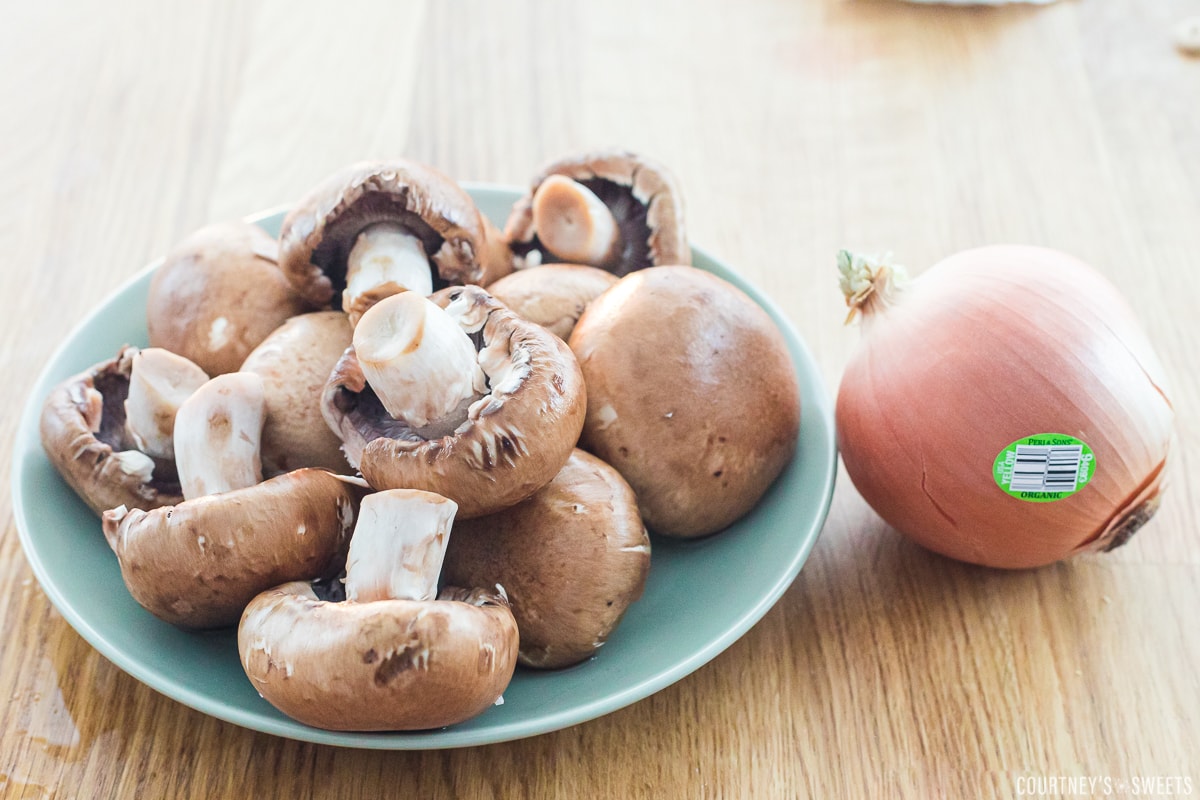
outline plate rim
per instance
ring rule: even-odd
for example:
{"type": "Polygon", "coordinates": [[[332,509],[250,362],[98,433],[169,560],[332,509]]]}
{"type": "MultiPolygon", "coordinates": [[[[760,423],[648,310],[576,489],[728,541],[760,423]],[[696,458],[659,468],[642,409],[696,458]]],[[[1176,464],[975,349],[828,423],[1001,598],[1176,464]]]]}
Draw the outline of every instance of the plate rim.
{"type": "MultiPolygon", "coordinates": [[[[837,448],[832,403],[818,364],[809,347],[773,299],[761,291],[714,253],[692,244],[693,253],[718,265],[728,274],[722,276],[766,310],[804,364],[814,402],[806,403],[802,417],[815,413],[825,434],[819,455],[825,462],[818,491],[821,499],[785,571],[717,637],[667,667],[628,686],[577,706],[571,706],[530,719],[506,723],[502,728],[454,729],[413,732],[340,732],[310,727],[289,719],[276,720],[244,708],[216,703],[210,696],[168,679],[113,643],[69,603],[42,559],[33,538],[24,500],[23,458],[30,431],[36,431],[51,367],[63,360],[67,350],[75,346],[80,331],[95,321],[116,297],[132,288],[160,266],[164,258],[155,258],[112,290],[70,329],[49,357],[33,383],[18,422],[11,462],[10,491],[14,521],[24,555],[44,594],[69,625],[98,653],[135,679],[168,698],[204,714],[247,729],[295,740],[350,748],[398,751],[448,749],[500,743],[541,735],[591,721],[645,699],[695,672],[737,642],[773,608],[797,577],[823,529],[831,507],[837,472],[837,448]]],[[[519,196],[523,189],[514,185],[459,181],[470,195],[519,196]]],[[[256,224],[285,213],[293,204],[282,204],[250,214],[241,219],[256,224]]]]}

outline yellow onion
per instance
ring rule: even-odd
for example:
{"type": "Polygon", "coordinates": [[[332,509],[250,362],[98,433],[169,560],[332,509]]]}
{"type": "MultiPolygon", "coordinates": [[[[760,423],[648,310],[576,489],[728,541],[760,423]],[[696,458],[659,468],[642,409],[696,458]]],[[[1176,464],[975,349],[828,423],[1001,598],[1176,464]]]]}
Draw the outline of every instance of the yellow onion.
{"type": "Polygon", "coordinates": [[[862,338],[841,380],[836,409],[839,446],[849,477],[869,505],[890,525],[927,548],[959,560],[995,567],[1021,568],[1045,565],[1079,552],[1107,550],[1124,543],[1157,510],[1172,430],[1173,414],[1162,366],[1124,299],[1110,283],[1081,261],[1053,250],[1019,246],[990,246],[957,253],[909,282],[900,267],[842,252],[838,264],[851,318],[861,316],[862,338]],[[1058,442],[1062,477],[1044,465],[1045,442],[1058,442]],[[1068,486],[1075,467],[1076,491],[1036,491],[1039,480],[1056,489],[1068,486]],[[1010,480],[1017,459],[1018,480],[1010,480]]]}

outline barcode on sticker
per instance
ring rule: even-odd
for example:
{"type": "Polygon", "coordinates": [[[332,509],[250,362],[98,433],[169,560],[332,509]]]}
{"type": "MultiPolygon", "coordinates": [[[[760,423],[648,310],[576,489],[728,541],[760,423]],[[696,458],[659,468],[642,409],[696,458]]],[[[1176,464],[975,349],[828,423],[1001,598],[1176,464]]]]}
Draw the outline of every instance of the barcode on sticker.
{"type": "Polygon", "coordinates": [[[1016,457],[1009,489],[1013,491],[1042,492],[1074,492],[1077,488],[1078,474],[1082,453],[1082,445],[1023,445],[1016,445],[1016,457]]]}

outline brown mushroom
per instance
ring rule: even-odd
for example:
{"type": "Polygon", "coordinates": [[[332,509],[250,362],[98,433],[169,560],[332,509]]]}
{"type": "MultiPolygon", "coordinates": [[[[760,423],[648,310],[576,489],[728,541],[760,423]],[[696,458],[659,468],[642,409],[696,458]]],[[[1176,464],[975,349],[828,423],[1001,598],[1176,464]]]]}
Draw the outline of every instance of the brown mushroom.
{"type": "Polygon", "coordinates": [[[276,474],[304,467],[323,467],[339,473],[350,469],[341,449],[341,442],[327,426],[321,414],[320,405],[325,383],[338,359],[351,343],[351,330],[346,314],[339,311],[324,311],[295,316],[288,320],[252,351],[240,370],[257,374],[263,379],[267,417],[262,431],[261,458],[265,474],[276,474]]]}
{"type": "Polygon", "coordinates": [[[151,613],[167,622],[186,628],[212,628],[235,624],[247,603],[261,591],[284,582],[334,575],[342,568],[347,544],[363,491],[360,481],[313,469],[302,469],[247,488],[206,496],[147,511],[118,507],[103,513],[103,531],[120,564],[123,580],[134,599],[151,613]]]}
{"type": "Polygon", "coordinates": [[[342,308],[349,313],[353,325],[370,306],[387,296],[410,289],[426,295],[449,284],[487,284],[511,270],[511,258],[500,232],[480,213],[467,193],[447,176],[430,166],[402,159],[354,164],[329,177],[293,208],[283,222],[280,237],[280,265],[292,284],[313,306],[342,308]]]}
{"type": "Polygon", "coordinates": [[[302,299],[292,292],[276,263],[277,243],[257,225],[240,221],[213,224],[195,232],[171,249],[152,278],[147,301],[147,326],[150,343],[188,358],[213,376],[237,370],[251,350],[288,318],[307,309],[302,299]]]}
{"type": "MultiPolygon", "coordinates": [[[[40,421],[40,432],[43,448],[49,460],[72,488],[97,514],[117,506],[148,509],[180,502],[182,496],[174,459],[152,456],[140,450],[126,423],[126,406],[134,362],[140,351],[128,346],[122,348],[118,355],[62,382],[51,391],[43,406],[40,421]]],[[[157,412],[149,410],[144,415],[153,418],[157,412]]]]}
{"type": "Polygon", "coordinates": [[[590,302],[619,280],[612,273],[591,266],[566,264],[551,264],[535,268],[520,270],[502,278],[488,287],[488,293],[522,317],[545,327],[564,341],[568,339],[579,317],[590,302]]]}
{"type": "Polygon", "coordinates": [[[367,496],[350,545],[343,599],[309,583],[293,582],[262,593],[247,606],[239,626],[238,643],[243,669],[261,695],[279,710],[305,724],[333,730],[418,730],[452,725],[479,714],[498,701],[514,673],[518,644],[517,625],[502,593],[448,589],[433,600],[446,541],[455,512],[455,503],[432,493],[409,490],[394,490],[367,496]]]}
{"type": "Polygon", "coordinates": [[[650,566],[650,544],[632,489],[611,466],[584,451],[576,450],[554,479],[530,498],[498,514],[459,522],[449,543],[442,572],[445,583],[460,586],[503,585],[520,632],[519,663],[536,668],[558,668],[585,660],[604,644],[630,604],[641,596],[650,566]]]}
{"type": "Polygon", "coordinates": [[[339,361],[326,386],[322,407],[327,424],[342,438],[348,459],[376,489],[418,488],[445,495],[458,503],[460,519],[496,512],[526,498],[550,481],[565,463],[578,438],[587,404],[583,381],[573,355],[563,342],[541,327],[520,318],[477,286],[445,288],[428,301],[411,293],[389,297],[362,316],[353,344],[339,361]]]}
{"type": "Polygon", "coordinates": [[[648,266],[692,263],[685,230],[683,199],[674,177],[665,167],[636,154],[618,149],[575,154],[551,163],[533,179],[529,193],[515,204],[504,227],[517,270],[554,261],[581,262],[601,267],[619,276],[648,266]]]}
{"type": "Polygon", "coordinates": [[[613,465],[635,489],[645,524],[654,532],[677,537],[700,536],[722,530],[753,507],[795,453],[800,419],[798,380],[783,337],[766,313],[740,290],[716,276],[690,267],[657,267],[629,275],[592,303],[579,321],[570,339],[588,386],[588,410],[581,446],[613,465]]]}

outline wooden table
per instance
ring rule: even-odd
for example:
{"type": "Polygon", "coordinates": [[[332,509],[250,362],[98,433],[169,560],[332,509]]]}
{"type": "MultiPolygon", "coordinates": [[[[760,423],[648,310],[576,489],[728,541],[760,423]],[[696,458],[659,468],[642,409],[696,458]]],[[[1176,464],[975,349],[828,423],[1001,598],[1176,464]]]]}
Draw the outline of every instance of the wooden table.
{"type": "Polygon", "coordinates": [[[0,397],[0,477],[8,484],[15,421],[41,364],[88,310],[170,244],[201,224],[288,202],[342,163],[399,153],[432,163],[461,180],[523,183],[545,159],[584,147],[619,144],[659,157],[675,169],[686,190],[693,239],[725,257],[780,304],[816,354],[831,393],[859,333],[843,327],[832,256],[840,246],[891,250],[915,270],[968,245],[1006,240],[1051,245],[1087,259],[1117,283],[1135,308],[1171,374],[1178,419],[1170,489],[1158,517],[1122,550],[1031,572],[1003,573],[953,563],[904,542],[865,506],[843,473],[823,535],[797,581],[759,625],[705,668],[648,699],[598,720],[524,741],[447,752],[366,752],[285,741],[217,721],[155,693],[104,660],[70,628],[43,595],[20,549],[7,496],[0,500],[0,794],[6,798],[163,797],[969,797],[1032,795],[1046,776],[1179,777],[1200,795],[1200,493],[1196,299],[1200,294],[1200,65],[1171,47],[1171,28],[1200,9],[1197,0],[1069,0],[1041,8],[952,9],[863,0],[638,3],[344,2],[338,12],[280,1],[180,3],[62,1],[11,5],[0,28],[0,235],[5,312],[0,318],[6,390],[0,397]]]}

